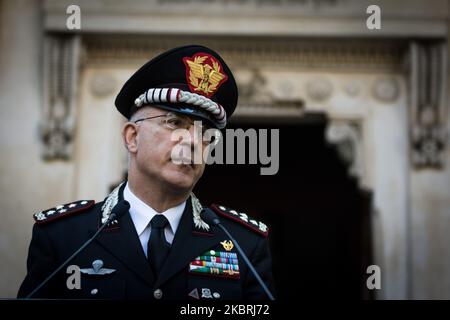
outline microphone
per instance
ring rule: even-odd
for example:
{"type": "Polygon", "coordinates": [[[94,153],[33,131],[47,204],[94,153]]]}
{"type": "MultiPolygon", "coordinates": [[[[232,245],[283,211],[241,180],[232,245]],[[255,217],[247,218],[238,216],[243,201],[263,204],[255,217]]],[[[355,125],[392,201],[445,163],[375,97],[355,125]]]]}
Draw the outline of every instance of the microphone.
{"type": "Polygon", "coordinates": [[[120,202],[113,208],[111,213],[108,218],[90,239],[89,239],[76,251],[68,258],[53,272],[38,286],[30,293],[24,299],[29,299],[47,283],[65,266],[75,257],[91,243],[98,235],[111,221],[120,219],[125,213],[129,211],[130,205],[126,200],[120,202]]]}
{"type": "Polygon", "coordinates": [[[260,285],[263,289],[270,300],[275,300],[274,297],[267,287],[254,267],[242,249],[239,244],[231,235],[228,231],[221,223],[219,218],[215,212],[208,208],[204,208],[200,214],[201,218],[207,223],[211,225],[220,227],[223,231],[231,240],[234,244],[240,254],[260,285]]]}

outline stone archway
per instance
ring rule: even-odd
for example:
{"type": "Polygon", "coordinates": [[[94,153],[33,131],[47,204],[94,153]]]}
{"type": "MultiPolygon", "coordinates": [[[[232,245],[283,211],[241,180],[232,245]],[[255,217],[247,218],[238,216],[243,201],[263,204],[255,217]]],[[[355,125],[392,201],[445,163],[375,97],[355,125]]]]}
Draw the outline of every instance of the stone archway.
{"type": "Polygon", "coordinates": [[[347,299],[368,299],[373,297],[366,286],[366,267],[372,264],[372,247],[370,233],[371,193],[360,189],[356,178],[350,176],[347,172],[348,165],[341,158],[335,146],[328,143],[325,138],[325,131],[328,121],[323,114],[306,112],[302,117],[288,121],[277,121],[273,118],[270,123],[259,120],[241,122],[235,121],[228,127],[243,129],[279,129],[280,141],[280,169],[275,176],[260,176],[260,165],[212,165],[206,168],[205,174],[193,191],[208,205],[214,203],[233,208],[269,225],[273,260],[273,268],[278,299],[285,301],[298,301],[298,299],[332,298],[347,299]]]}

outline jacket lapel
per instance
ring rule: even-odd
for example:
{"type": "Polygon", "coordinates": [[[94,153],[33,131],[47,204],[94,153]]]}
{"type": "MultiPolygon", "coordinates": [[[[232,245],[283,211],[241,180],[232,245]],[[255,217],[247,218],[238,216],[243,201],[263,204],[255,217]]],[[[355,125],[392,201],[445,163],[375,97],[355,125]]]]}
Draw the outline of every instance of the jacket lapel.
{"type": "Polygon", "coordinates": [[[159,276],[156,281],[155,287],[158,287],[168,280],[183,268],[187,268],[190,262],[203,253],[220,242],[220,238],[215,233],[202,231],[201,233],[195,226],[193,220],[193,210],[191,201],[191,197],[188,200],[175,236],[169,255],[166,260],[159,276]]]}
{"type": "MultiPolygon", "coordinates": [[[[190,262],[203,253],[220,242],[221,238],[211,231],[204,228],[209,226],[200,219],[199,214],[202,208],[201,204],[192,193],[188,200],[173,241],[171,250],[165,262],[159,277],[156,279],[145,255],[131,217],[129,213],[125,214],[117,221],[115,221],[102,232],[96,239],[97,242],[119,260],[127,267],[150,286],[154,287],[158,287],[167,281],[184,267],[187,268],[190,262]]],[[[123,190],[126,184],[124,183],[118,187],[106,198],[100,214],[99,221],[107,219],[113,208],[118,202],[123,200],[123,190]]]]}
{"type": "MultiPolygon", "coordinates": [[[[100,233],[96,240],[101,245],[150,286],[153,286],[155,278],[144,252],[134,225],[129,213],[125,213],[121,218],[110,226],[107,226],[104,231],[100,233]]],[[[102,207],[101,218],[109,215],[113,208],[118,202],[123,200],[123,190],[126,184],[123,183],[106,198],[105,203],[110,205],[102,207]]]]}
{"type": "Polygon", "coordinates": [[[133,223],[129,214],[125,214],[120,220],[120,228],[110,231],[103,232],[97,237],[96,241],[107,250],[144,281],[152,286],[154,282],[154,276],[143,250],[133,223]]]}

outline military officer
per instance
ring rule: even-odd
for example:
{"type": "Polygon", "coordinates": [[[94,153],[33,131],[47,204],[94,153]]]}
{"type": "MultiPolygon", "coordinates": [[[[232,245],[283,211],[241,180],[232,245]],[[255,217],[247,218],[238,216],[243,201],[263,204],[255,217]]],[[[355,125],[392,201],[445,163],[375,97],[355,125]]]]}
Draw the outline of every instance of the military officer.
{"type": "MultiPolygon", "coordinates": [[[[124,144],[129,154],[128,180],[116,187],[100,204],[90,200],[79,200],[34,214],[35,223],[27,261],[27,274],[19,290],[18,297],[23,298],[35,291],[30,298],[145,299],[209,300],[226,299],[267,299],[266,295],[236,249],[235,243],[219,229],[207,223],[200,214],[204,207],[191,191],[205,170],[205,164],[186,161],[174,162],[172,149],[180,147],[178,154],[184,161],[189,151],[196,150],[205,142],[192,139],[188,144],[170,137],[176,129],[184,129],[194,136],[193,121],[201,121],[202,128],[224,128],[237,103],[237,87],[232,73],[222,58],[211,49],[196,44],[173,49],[161,54],[141,67],[124,85],[114,102],[118,111],[128,119],[122,130],[124,144]],[[49,275],[90,238],[103,224],[107,224],[94,240],[39,290],[35,290],[49,275]],[[112,219],[110,215],[120,203],[129,203],[129,211],[112,219]],[[68,266],[79,267],[79,285],[70,285],[71,270],[68,266]]],[[[222,223],[239,243],[269,289],[273,289],[267,226],[244,213],[219,205],[214,205],[210,208],[217,213],[222,223]]]]}

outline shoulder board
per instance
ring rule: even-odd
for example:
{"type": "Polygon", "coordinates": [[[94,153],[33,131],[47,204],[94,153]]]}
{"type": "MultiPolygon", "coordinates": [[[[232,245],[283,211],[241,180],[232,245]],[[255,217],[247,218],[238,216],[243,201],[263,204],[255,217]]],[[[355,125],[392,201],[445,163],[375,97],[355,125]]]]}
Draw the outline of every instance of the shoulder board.
{"type": "Polygon", "coordinates": [[[264,223],[258,221],[253,219],[246,214],[247,213],[239,212],[235,210],[219,205],[213,204],[211,207],[215,212],[225,217],[235,221],[243,225],[261,235],[267,238],[269,229],[264,223]]]}
{"type": "Polygon", "coordinates": [[[95,200],[78,200],[80,201],[73,202],[66,204],[57,206],[53,208],[43,211],[34,214],[33,217],[37,224],[43,224],[59,219],[85,211],[90,208],[95,204],[95,200]]]}

